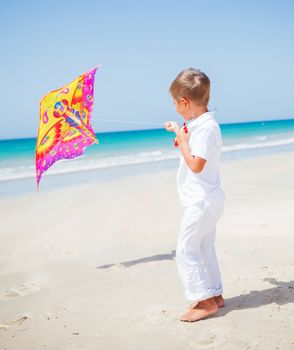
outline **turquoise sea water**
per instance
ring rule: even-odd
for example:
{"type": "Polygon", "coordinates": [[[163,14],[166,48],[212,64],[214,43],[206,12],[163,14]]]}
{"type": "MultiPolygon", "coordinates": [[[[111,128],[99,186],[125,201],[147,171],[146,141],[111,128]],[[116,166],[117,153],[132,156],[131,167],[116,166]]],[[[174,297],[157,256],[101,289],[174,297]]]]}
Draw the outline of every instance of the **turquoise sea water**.
{"type": "MultiPolygon", "coordinates": [[[[87,177],[86,173],[91,172],[93,179],[93,171],[97,179],[107,168],[109,172],[119,173],[121,166],[125,175],[133,164],[141,164],[141,168],[147,170],[155,168],[178,167],[179,150],[173,146],[174,134],[168,132],[164,129],[145,130],[100,133],[96,134],[99,141],[98,145],[93,145],[87,148],[84,156],[71,160],[66,160],[55,163],[42,177],[41,188],[44,183],[52,181],[49,176],[56,174],[60,176],[68,174],[74,174],[75,178],[80,178],[84,181],[87,177]]],[[[223,140],[223,147],[222,162],[237,158],[288,151],[294,151],[294,119],[281,120],[227,124],[220,124],[223,140]]],[[[24,139],[0,140],[0,192],[9,183],[24,179],[31,184],[30,187],[35,189],[35,138],[26,138],[24,139]]]]}

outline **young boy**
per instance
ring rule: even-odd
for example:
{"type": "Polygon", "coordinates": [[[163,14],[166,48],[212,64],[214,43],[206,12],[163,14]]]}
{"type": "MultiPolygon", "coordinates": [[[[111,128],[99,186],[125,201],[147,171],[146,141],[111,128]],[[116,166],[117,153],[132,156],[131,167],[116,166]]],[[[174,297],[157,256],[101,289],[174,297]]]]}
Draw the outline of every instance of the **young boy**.
{"type": "Polygon", "coordinates": [[[215,248],[215,240],[216,224],[224,210],[225,195],[221,187],[219,171],[219,165],[221,156],[222,140],[219,126],[212,112],[207,108],[210,97],[210,79],[198,69],[190,68],[181,72],[172,83],[169,90],[178,113],[188,122],[187,129],[181,128],[173,121],[164,124],[167,131],[175,132],[177,141],[181,154],[179,168],[177,174],[177,184],[180,202],[184,209],[176,251],[176,262],[180,278],[185,290],[186,299],[194,301],[189,307],[187,312],[181,316],[180,321],[196,321],[217,312],[219,307],[224,306],[224,301],[221,295],[223,291],[221,279],[215,248]]]}

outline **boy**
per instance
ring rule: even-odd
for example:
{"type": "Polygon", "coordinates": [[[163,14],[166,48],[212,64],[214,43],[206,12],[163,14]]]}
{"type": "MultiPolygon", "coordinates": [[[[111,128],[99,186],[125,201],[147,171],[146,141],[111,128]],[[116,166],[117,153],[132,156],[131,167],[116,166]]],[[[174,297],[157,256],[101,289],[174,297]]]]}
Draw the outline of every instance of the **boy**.
{"type": "Polygon", "coordinates": [[[181,316],[180,321],[197,321],[218,311],[218,307],[224,307],[224,301],[221,295],[223,291],[220,273],[214,244],[215,240],[216,224],[224,210],[225,195],[221,187],[219,171],[219,166],[221,155],[222,141],[220,129],[212,111],[207,108],[210,97],[210,79],[198,69],[190,68],[181,72],[172,83],[169,90],[177,111],[188,123],[187,128],[180,128],[176,122],[168,122],[164,124],[167,131],[175,132],[178,146],[181,152],[179,168],[177,174],[177,185],[180,202],[184,209],[176,251],[176,262],[180,278],[185,290],[186,299],[194,301],[189,307],[187,312],[181,316]]]}

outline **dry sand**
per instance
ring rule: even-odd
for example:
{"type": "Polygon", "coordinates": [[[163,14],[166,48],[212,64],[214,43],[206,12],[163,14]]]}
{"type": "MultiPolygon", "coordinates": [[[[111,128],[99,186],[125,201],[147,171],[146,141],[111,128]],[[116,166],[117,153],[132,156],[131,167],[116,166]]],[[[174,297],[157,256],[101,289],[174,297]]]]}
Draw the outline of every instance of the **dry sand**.
{"type": "Polygon", "coordinates": [[[182,212],[177,198],[175,171],[170,170],[109,181],[1,199],[0,204],[1,221],[0,270],[0,349],[12,350],[125,349],[155,350],[160,349],[234,349],[287,350],[294,349],[294,172],[293,152],[221,163],[222,183],[227,199],[224,215],[218,223],[216,244],[223,281],[225,305],[215,316],[192,323],[178,321],[190,303],[184,299],[184,292],[176,270],[175,249],[182,212]]]}

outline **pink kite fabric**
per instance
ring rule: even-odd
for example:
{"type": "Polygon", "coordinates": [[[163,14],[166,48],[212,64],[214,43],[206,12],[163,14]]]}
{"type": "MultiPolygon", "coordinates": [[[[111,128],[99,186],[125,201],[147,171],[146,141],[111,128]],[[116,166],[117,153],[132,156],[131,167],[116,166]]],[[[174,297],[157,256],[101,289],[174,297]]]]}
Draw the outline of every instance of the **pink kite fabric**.
{"type": "Polygon", "coordinates": [[[94,98],[94,82],[96,71],[97,67],[83,74],[69,84],[59,89],[53,91],[44,96],[41,100],[40,105],[40,115],[38,135],[36,143],[36,172],[37,190],[39,190],[39,184],[43,173],[57,161],[63,159],[72,159],[84,154],[84,149],[94,143],[98,143],[94,130],[91,125],[91,121],[94,98]]]}

